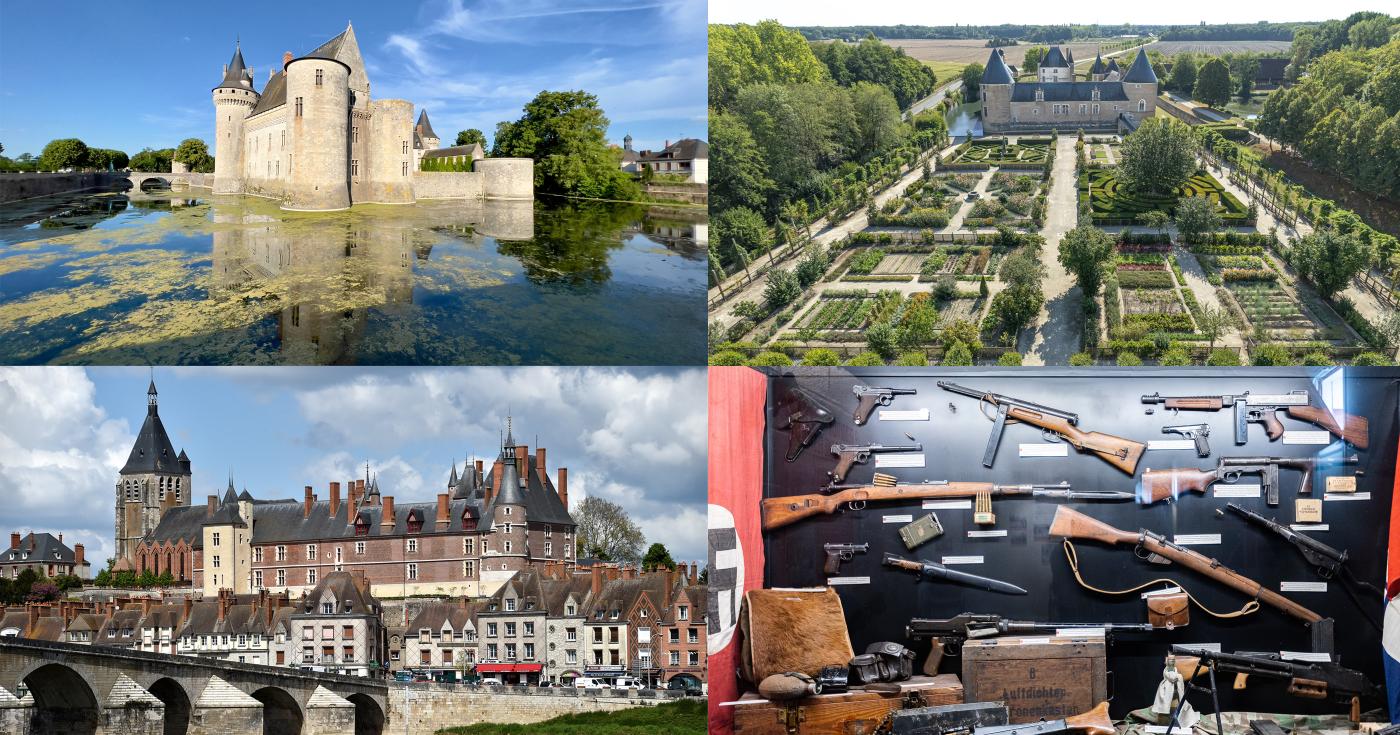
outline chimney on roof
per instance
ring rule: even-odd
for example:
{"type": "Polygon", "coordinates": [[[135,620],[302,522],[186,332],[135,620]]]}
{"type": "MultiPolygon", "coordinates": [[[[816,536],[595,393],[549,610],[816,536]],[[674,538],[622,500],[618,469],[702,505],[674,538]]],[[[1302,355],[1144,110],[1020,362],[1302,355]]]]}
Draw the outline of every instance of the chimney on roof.
{"type": "Polygon", "coordinates": [[[18,548],[20,544],[21,540],[21,534],[18,532],[12,532],[11,537],[11,541],[10,548],[18,548]]]}
{"type": "Polygon", "coordinates": [[[520,445],[516,454],[517,460],[517,472],[523,485],[526,483],[526,473],[528,461],[528,445],[520,445]]]}
{"type": "Polygon", "coordinates": [[[567,468],[563,467],[558,469],[556,488],[559,498],[567,511],[568,506],[567,485],[567,468]]]}
{"type": "Polygon", "coordinates": [[[183,602],[183,618],[187,620],[191,617],[193,601],[192,597],[186,596],[183,602]]]}
{"type": "Polygon", "coordinates": [[[353,499],[351,503],[352,509],[352,513],[358,509],[360,503],[365,495],[365,482],[362,478],[355,481],[355,487],[353,491],[353,499]]]}
{"type": "Polygon", "coordinates": [[[266,633],[270,635],[272,631],[272,623],[275,612],[278,606],[271,600],[269,600],[264,604],[265,622],[266,633]]]}
{"type": "Polygon", "coordinates": [[[679,573],[679,579],[683,582],[688,581],[688,570],[689,566],[688,562],[681,562],[677,564],[677,570],[679,573]]]}
{"type": "Polygon", "coordinates": [[[289,51],[285,51],[283,55],[283,68],[284,70],[293,58],[293,54],[289,51]]]}
{"type": "Polygon", "coordinates": [[[30,551],[32,552],[36,549],[37,543],[36,534],[31,531],[28,537],[30,551]]]}
{"type": "Polygon", "coordinates": [[[312,486],[304,486],[303,517],[304,519],[309,518],[314,500],[312,486]]]}
{"type": "Polygon", "coordinates": [[[75,565],[80,568],[85,562],[85,547],[83,543],[79,543],[74,546],[75,558],[75,565]]]}
{"type": "Polygon", "coordinates": [[[61,544],[63,540],[63,534],[61,531],[58,535],[58,540],[61,544]]]}
{"type": "Polygon", "coordinates": [[[141,609],[143,617],[147,616],[150,612],[152,602],[151,598],[147,597],[143,597],[141,600],[141,609]]]}
{"type": "Polygon", "coordinates": [[[218,605],[217,620],[222,623],[226,618],[229,605],[229,597],[225,595],[223,590],[220,590],[217,603],[218,605]]]}
{"type": "Polygon", "coordinates": [[[207,495],[207,505],[206,518],[212,518],[217,502],[217,496],[213,495],[207,495]]]}
{"type": "Polygon", "coordinates": [[[445,493],[438,493],[437,498],[436,523],[439,528],[447,526],[450,522],[449,505],[449,496],[445,493]]]}
{"type": "Polygon", "coordinates": [[[637,578],[637,568],[630,564],[623,567],[622,572],[622,578],[626,580],[632,580],[637,578]]]}
{"type": "Polygon", "coordinates": [[[537,447],[536,452],[536,469],[542,478],[544,477],[546,470],[546,450],[542,447],[537,447]]]}
{"type": "MultiPolygon", "coordinates": [[[[673,589],[676,583],[676,572],[668,568],[664,568],[665,580],[666,583],[663,596],[662,614],[672,606],[673,589]]],[[[683,580],[684,575],[682,571],[681,576],[683,580]]]]}
{"type": "Polygon", "coordinates": [[[476,474],[479,481],[484,475],[483,471],[484,469],[484,460],[476,460],[475,462],[476,474]]]}
{"type": "Polygon", "coordinates": [[[698,583],[699,561],[691,565],[689,573],[689,584],[693,586],[698,583]]]}
{"type": "Polygon", "coordinates": [[[340,482],[330,482],[329,487],[330,497],[329,514],[332,518],[336,517],[340,506],[340,482]]]}
{"type": "Polygon", "coordinates": [[[381,526],[385,526],[391,529],[395,524],[394,501],[393,496],[384,496],[382,500],[381,526]]]}
{"type": "Polygon", "coordinates": [[[600,593],[602,586],[602,570],[601,565],[595,562],[591,567],[591,595],[596,596],[600,593]]]}
{"type": "Polygon", "coordinates": [[[28,606],[28,626],[25,637],[28,637],[32,635],[37,624],[38,619],[40,615],[40,605],[36,603],[30,603],[28,606]]]}
{"type": "Polygon", "coordinates": [[[347,500],[348,510],[347,515],[347,519],[352,519],[357,511],[360,498],[358,486],[353,483],[348,486],[347,500]]]}

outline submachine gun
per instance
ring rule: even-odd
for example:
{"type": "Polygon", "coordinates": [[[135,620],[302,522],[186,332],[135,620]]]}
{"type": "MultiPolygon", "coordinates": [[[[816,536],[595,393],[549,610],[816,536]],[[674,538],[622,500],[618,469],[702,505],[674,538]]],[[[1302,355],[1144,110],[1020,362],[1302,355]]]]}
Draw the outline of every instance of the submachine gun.
{"type": "Polygon", "coordinates": [[[1264,426],[1270,442],[1278,439],[1284,434],[1284,428],[1278,417],[1280,412],[1286,412],[1290,418],[1307,422],[1322,428],[1362,450],[1367,449],[1369,441],[1369,423],[1368,418],[1311,406],[1307,390],[1296,390],[1286,394],[1270,395],[1244,393],[1236,394],[1193,396],[1163,396],[1159,393],[1141,396],[1142,403],[1148,405],[1162,405],[1171,411],[1190,410],[1218,411],[1232,405],[1234,412],[1234,440],[1238,446],[1248,442],[1248,423],[1258,423],[1264,426]]]}

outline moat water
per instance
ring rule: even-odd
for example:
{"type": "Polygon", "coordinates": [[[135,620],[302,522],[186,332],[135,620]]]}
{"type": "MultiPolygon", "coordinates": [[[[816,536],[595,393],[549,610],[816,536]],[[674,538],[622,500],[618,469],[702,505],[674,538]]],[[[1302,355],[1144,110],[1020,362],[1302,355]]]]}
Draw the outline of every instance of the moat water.
{"type": "Polygon", "coordinates": [[[409,206],[363,205],[336,213],[288,213],[266,199],[209,195],[206,189],[131,194],[81,193],[0,205],[0,364],[702,364],[705,356],[706,226],[679,215],[657,216],[640,206],[566,201],[510,202],[432,201],[409,206]]]}

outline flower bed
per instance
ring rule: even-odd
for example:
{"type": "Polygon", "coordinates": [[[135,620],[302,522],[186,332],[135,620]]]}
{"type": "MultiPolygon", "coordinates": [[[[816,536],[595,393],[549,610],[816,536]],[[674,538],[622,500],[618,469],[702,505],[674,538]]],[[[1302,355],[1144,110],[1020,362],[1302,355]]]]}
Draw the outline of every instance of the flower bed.
{"type": "Polygon", "coordinates": [[[1252,225],[1247,208],[1235,197],[1223,188],[1218,181],[1203,170],[1199,171],[1171,195],[1158,195],[1133,192],[1120,182],[1116,169],[1085,170],[1079,178],[1079,198],[1081,206],[1089,203],[1094,223],[1106,225],[1130,224],[1141,225],[1140,216],[1146,212],[1156,210],[1173,213],[1179,200],[1184,197],[1204,197],[1213,202],[1224,223],[1228,226],[1252,225]]]}
{"type": "Polygon", "coordinates": [[[821,298],[818,306],[809,311],[800,326],[819,330],[836,329],[859,329],[867,323],[869,313],[875,302],[873,298],[867,296],[847,297],[832,297],[828,294],[821,298]]]}
{"type": "Polygon", "coordinates": [[[1120,288],[1146,288],[1169,289],[1174,287],[1174,283],[1169,273],[1164,269],[1158,269],[1154,271],[1121,271],[1117,274],[1120,288]]]}
{"type": "Polygon", "coordinates": [[[964,143],[949,156],[951,164],[972,164],[985,165],[1022,164],[1042,165],[1046,162],[1050,146],[1050,139],[1034,138],[1023,138],[1016,143],[1010,143],[1004,138],[992,138],[972,141],[970,145],[964,143]]]}

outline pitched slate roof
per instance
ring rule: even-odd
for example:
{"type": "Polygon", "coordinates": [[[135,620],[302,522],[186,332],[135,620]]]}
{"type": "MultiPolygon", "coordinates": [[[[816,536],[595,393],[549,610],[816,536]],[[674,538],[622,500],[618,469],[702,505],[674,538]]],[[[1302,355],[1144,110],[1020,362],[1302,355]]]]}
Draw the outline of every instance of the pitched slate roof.
{"type": "Polygon", "coordinates": [[[1116,58],[1111,58],[1108,63],[1107,71],[1109,72],[1116,71],[1120,71],[1121,73],[1121,68],[1118,64],[1116,58]]]}
{"type": "Polygon", "coordinates": [[[197,506],[178,506],[168,509],[162,516],[156,528],[147,533],[143,540],[155,544],[162,544],[168,541],[174,544],[183,538],[191,548],[202,548],[202,533],[201,528],[206,519],[207,507],[203,505],[197,506]]]}
{"type": "Polygon", "coordinates": [[[435,632],[442,630],[446,621],[454,632],[459,632],[468,627],[475,629],[473,615],[481,603],[469,603],[465,606],[459,602],[436,602],[425,605],[406,627],[405,635],[416,636],[420,630],[427,629],[435,632]]]}
{"type": "Polygon", "coordinates": [[[441,138],[433,130],[425,109],[420,112],[420,116],[414,128],[424,137],[441,138]]]}
{"type": "Polygon", "coordinates": [[[1013,84],[1013,78],[1010,70],[1007,66],[1000,49],[993,49],[990,55],[981,80],[981,84],[1013,84]]]}
{"type": "Polygon", "coordinates": [[[25,563],[42,561],[49,562],[75,563],[75,552],[50,533],[31,533],[21,538],[19,546],[9,548],[0,558],[0,563],[25,563]],[[34,547],[31,551],[31,541],[34,547]]]}
{"type": "Polygon", "coordinates": [[[1036,101],[1036,90],[1044,91],[1044,102],[1093,102],[1092,92],[1096,87],[1100,92],[1100,101],[1124,101],[1128,99],[1120,83],[1106,82],[1064,82],[1020,83],[1013,86],[1011,102],[1029,102],[1036,101]]]}
{"type": "Polygon", "coordinates": [[[1140,50],[1132,65],[1124,76],[1122,81],[1130,83],[1145,83],[1156,84],[1158,80],[1152,68],[1145,51],[1140,50]]]}
{"type": "Polygon", "coordinates": [[[1068,61],[1059,46],[1052,46],[1040,63],[1040,67],[1056,68],[1069,66],[1068,61]]]}
{"type": "Polygon", "coordinates": [[[432,158],[456,156],[468,156],[474,158],[479,158],[484,157],[484,152],[481,145],[477,143],[467,145],[453,146],[445,148],[432,149],[427,151],[423,154],[423,158],[432,158]]]}
{"type": "Polygon", "coordinates": [[[1098,54],[1090,68],[1089,73],[1092,74],[1099,74],[1106,73],[1107,67],[1103,61],[1101,54],[1098,54]]]}
{"type": "Polygon", "coordinates": [[[278,71],[268,82],[261,96],[249,116],[251,117],[286,104],[286,77],[284,71],[278,71]]]}
{"type": "MultiPolygon", "coordinates": [[[[559,497],[557,491],[548,475],[538,471],[536,463],[537,457],[533,454],[525,456],[525,485],[523,492],[527,518],[531,522],[570,525],[576,524],[559,497]]],[[[494,486],[494,466],[483,481],[483,486],[494,486]]],[[[494,513],[483,513],[483,525],[489,527],[494,513]]]]}
{"type": "MultiPolygon", "coordinates": [[[[148,412],[126,463],[120,470],[120,474],[160,473],[173,474],[181,472],[179,457],[175,451],[158,413],[158,406],[153,402],[148,404],[148,412]]],[[[154,395],[153,383],[149,394],[154,395]]]]}
{"type": "Polygon", "coordinates": [[[644,161],[653,160],[685,160],[708,159],[708,144],[702,140],[690,138],[676,141],[660,151],[655,152],[649,151],[643,151],[638,159],[644,161]]]}
{"type": "Polygon", "coordinates": [[[379,602],[366,587],[362,589],[350,572],[339,571],[326,574],[312,591],[303,597],[300,610],[295,614],[319,614],[319,604],[328,592],[335,600],[335,614],[354,614],[369,615],[376,614],[380,607],[379,602]]]}
{"type": "Polygon", "coordinates": [[[342,32],[301,57],[304,58],[319,58],[331,60],[339,60],[337,56],[349,30],[347,26],[347,30],[342,32]]]}

